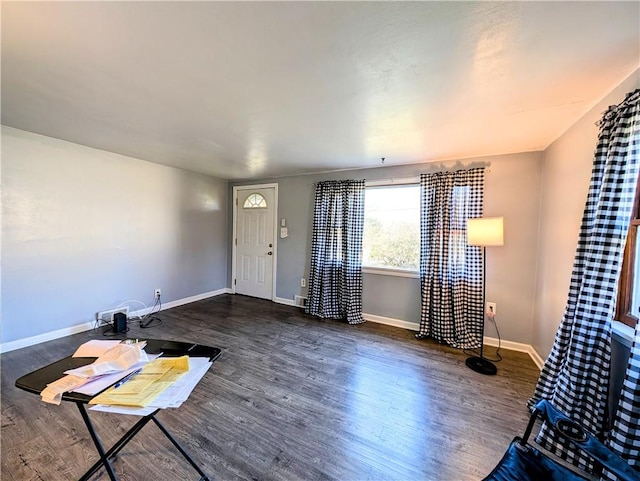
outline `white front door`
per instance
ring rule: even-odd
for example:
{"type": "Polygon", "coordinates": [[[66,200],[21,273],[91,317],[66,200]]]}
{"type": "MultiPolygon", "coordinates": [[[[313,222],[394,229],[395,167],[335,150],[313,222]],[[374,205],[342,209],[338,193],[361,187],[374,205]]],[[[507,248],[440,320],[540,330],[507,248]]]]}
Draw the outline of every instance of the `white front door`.
{"type": "Polygon", "coordinates": [[[236,293],[267,299],[273,299],[273,281],[275,249],[274,228],[274,221],[276,213],[276,187],[264,187],[256,186],[256,188],[238,187],[236,191],[237,202],[235,206],[236,211],[235,242],[235,289],[236,293]]]}

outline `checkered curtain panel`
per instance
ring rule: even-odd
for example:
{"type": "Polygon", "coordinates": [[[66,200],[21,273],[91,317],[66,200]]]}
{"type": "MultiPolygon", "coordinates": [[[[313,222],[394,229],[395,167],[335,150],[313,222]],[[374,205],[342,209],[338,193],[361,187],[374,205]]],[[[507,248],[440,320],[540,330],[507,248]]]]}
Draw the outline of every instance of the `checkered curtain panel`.
{"type": "MultiPolygon", "coordinates": [[[[618,283],[627,232],[632,212],[638,175],[639,112],[637,91],[618,106],[610,108],[601,121],[588,195],[580,230],[566,307],[551,351],[543,367],[530,407],[539,399],[547,399],[559,409],[580,422],[590,433],[604,438],[607,425],[607,403],[610,360],[611,322],[614,314],[618,283]]],[[[636,364],[635,372],[628,372],[614,437],[619,440],[619,451],[628,455],[630,446],[635,444],[636,462],[639,438],[638,419],[640,412],[640,399],[638,395],[638,370],[636,364]]],[[[561,457],[585,469],[593,468],[583,453],[558,439],[554,439],[548,430],[543,428],[538,440],[541,444],[561,457]]]]}
{"type": "Polygon", "coordinates": [[[350,325],[364,322],[362,315],[362,240],[364,220],[364,180],[346,180],[344,181],[327,181],[318,183],[316,189],[312,233],[312,252],[306,313],[324,318],[345,319],[350,325]]]}
{"type": "MultiPolygon", "coordinates": [[[[640,472],[640,324],[637,324],[627,369],[613,426],[608,443],[611,448],[625,459],[640,472]]],[[[605,115],[600,129],[608,128],[611,130],[609,143],[612,147],[613,155],[624,157],[629,166],[629,177],[637,176],[640,168],[640,88],[630,95],[618,108],[612,109],[605,115]]],[[[615,476],[610,473],[605,473],[603,479],[616,480],[615,476]]],[[[635,276],[640,276],[640,272],[635,272],[635,276]]],[[[629,188],[628,183],[623,184],[629,188]]]]}
{"type": "Polygon", "coordinates": [[[477,348],[481,346],[483,322],[483,260],[480,247],[466,245],[466,219],[480,217],[483,213],[484,168],[451,172],[443,172],[421,175],[421,233],[420,258],[421,297],[422,301],[419,337],[429,337],[457,348],[477,348]]]}
{"type": "MultiPolygon", "coordinates": [[[[614,421],[614,425],[608,443],[610,447],[640,472],[640,323],[635,328],[635,334],[627,370],[617,411],[614,421]]],[[[606,472],[602,479],[616,480],[615,476],[610,473],[606,472]]]]}

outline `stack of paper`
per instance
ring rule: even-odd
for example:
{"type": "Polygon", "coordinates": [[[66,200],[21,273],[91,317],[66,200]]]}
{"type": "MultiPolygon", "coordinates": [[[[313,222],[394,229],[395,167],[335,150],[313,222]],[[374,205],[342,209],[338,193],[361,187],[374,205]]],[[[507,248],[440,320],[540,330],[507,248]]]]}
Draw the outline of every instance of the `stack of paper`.
{"type": "Polygon", "coordinates": [[[63,394],[69,391],[82,392],[89,385],[95,386],[94,382],[99,379],[103,382],[111,380],[92,395],[150,361],[147,355],[142,349],[146,343],[123,343],[119,341],[106,340],[102,341],[95,340],[82,344],[72,357],[98,357],[94,363],[64,372],[68,375],[49,384],[41,393],[41,397],[44,402],[59,405],[63,394]],[[110,379],[101,379],[109,377],[106,375],[112,375],[110,379]]]}
{"type": "MultiPolygon", "coordinates": [[[[72,391],[90,396],[94,396],[102,391],[118,382],[120,380],[141,369],[145,363],[137,363],[130,368],[126,370],[108,375],[100,376],[91,379],[87,383],[72,389],[72,391]]],[[[151,361],[159,357],[161,354],[147,354],[149,361],[151,361]]]]}
{"type": "Polygon", "coordinates": [[[92,363],[81,367],[65,371],[65,374],[75,375],[81,377],[92,378],[98,376],[120,372],[130,368],[138,363],[144,363],[149,361],[147,355],[142,349],[140,344],[127,344],[120,343],[108,349],[92,363]]]}
{"type": "Polygon", "coordinates": [[[41,400],[47,403],[59,405],[61,402],[62,395],[66,392],[71,391],[82,386],[89,381],[87,378],[78,376],[67,375],[53,382],[48,384],[46,388],[41,393],[41,400]]]}
{"type": "Polygon", "coordinates": [[[177,408],[185,401],[212,364],[209,358],[191,358],[184,356],[177,358],[159,358],[160,355],[148,355],[142,350],[147,342],[107,340],[92,340],[80,346],[72,357],[97,357],[96,361],[92,364],[64,372],[66,376],[48,385],[42,392],[43,401],[59,405],[64,392],[72,391],[91,396],[101,393],[90,401],[93,410],[139,415],[146,415],[163,408],[177,408]],[[119,384],[118,380],[127,379],[119,384]]]}
{"type": "Polygon", "coordinates": [[[189,358],[189,371],[185,373],[158,395],[145,407],[134,407],[130,406],[98,404],[92,407],[91,410],[124,414],[143,416],[150,414],[158,409],[171,408],[177,408],[185,401],[198,383],[206,373],[212,364],[209,358],[192,358],[189,358]]]}
{"type": "Polygon", "coordinates": [[[161,393],[185,373],[189,371],[189,360],[188,356],[173,358],[159,358],[145,365],[141,371],[121,386],[110,388],[91,400],[89,404],[96,404],[138,407],[146,407],[161,393]]]}

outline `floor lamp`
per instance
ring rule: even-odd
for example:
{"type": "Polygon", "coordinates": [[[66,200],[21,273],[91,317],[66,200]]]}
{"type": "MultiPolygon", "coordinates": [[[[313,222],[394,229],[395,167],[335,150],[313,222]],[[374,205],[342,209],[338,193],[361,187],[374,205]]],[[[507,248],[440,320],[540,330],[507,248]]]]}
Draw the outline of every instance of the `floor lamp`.
{"type": "Polygon", "coordinates": [[[486,217],[484,218],[473,218],[467,219],[467,244],[473,246],[480,246],[482,250],[483,264],[482,311],[482,326],[480,355],[467,358],[466,365],[471,369],[479,373],[486,375],[494,375],[498,372],[496,366],[490,361],[483,357],[485,313],[486,299],[486,246],[501,246],[504,244],[503,233],[503,217],[486,217]]]}

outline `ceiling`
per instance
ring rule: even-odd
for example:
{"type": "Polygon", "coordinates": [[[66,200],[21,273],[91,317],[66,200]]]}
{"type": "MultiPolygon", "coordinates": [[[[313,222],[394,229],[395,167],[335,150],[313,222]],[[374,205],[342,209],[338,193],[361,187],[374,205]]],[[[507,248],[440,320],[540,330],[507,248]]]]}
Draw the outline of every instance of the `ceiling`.
{"type": "Polygon", "coordinates": [[[638,66],[640,57],[640,2],[70,2],[3,2],[2,7],[2,124],[141,159],[234,180],[378,166],[401,164],[543,150],[638,66]]]}

